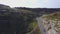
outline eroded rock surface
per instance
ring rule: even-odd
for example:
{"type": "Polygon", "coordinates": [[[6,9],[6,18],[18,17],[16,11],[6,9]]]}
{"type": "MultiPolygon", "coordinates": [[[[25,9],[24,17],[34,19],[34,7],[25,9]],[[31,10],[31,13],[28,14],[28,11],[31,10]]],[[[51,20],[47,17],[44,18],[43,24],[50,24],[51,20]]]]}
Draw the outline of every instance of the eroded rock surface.
{"type": "Polygon", "coordinates": [[[60,20],[59,16],[60,18],[58,11],[57,13],[46,15],[43,16],[39,18],[40,22],[39,20],[40,24],[41,27],[41,23],[43,25],[46,31],[46,34],[60,34],[60,20]]]}

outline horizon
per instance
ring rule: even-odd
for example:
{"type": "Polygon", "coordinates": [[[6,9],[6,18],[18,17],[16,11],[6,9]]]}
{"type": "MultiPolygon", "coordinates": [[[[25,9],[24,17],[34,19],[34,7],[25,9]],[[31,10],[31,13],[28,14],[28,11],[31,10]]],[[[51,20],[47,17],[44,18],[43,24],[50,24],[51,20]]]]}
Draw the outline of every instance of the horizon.
{"type": "Polygon", "coordinates": [[[9,5],[7,6],[14,7],[22,7],[35,8],[60,8],[60,0],[0,0],[0,4],[9,5]],[[53,1],[54,1],[54,2],[53,3],[53,1]]]}

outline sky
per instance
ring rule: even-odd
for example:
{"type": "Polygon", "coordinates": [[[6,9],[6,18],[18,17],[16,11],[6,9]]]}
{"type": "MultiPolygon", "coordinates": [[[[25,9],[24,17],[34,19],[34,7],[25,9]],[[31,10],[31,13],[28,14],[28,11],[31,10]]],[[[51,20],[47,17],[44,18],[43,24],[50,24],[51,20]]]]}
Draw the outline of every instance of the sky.
{"type": "Polygon", "coordinates": [[[0,0],[0,4],[9,5],[7,6],[14,7],[24,7],[37,8],[60,8],[60,0],[0,0]]]}

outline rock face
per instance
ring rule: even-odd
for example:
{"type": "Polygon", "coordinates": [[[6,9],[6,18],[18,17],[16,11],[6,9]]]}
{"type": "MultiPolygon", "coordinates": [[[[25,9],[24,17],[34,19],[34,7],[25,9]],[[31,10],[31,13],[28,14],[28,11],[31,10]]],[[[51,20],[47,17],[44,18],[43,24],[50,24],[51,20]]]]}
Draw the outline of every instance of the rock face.
{"type": "Polygon", "coordinates": [[[45,16],[44,16],[41,18],[40,19],[41,24],[44,25],[45,31],[46,29],[46,34],[60,34],[60,19],[59,21],[60,18],[58,18],[59,16],[59,14],[57,13],[53,14],[45,16]],[[51,17],[50,18],[50,16],[51,16],[51,17]],[[52,16],[53,16],[53,17],[52,18],[52,16]],[[56,17],[56,18],[55,19],[55,17],[56,17]]]}

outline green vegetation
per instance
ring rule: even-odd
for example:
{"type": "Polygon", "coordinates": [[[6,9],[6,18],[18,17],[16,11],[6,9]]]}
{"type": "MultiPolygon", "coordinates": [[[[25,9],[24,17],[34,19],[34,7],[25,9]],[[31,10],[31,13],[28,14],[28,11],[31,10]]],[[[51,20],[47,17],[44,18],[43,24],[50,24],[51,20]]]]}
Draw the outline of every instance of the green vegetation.
{"type": "Polygon", "coordinates": [[[60,20],[60,12],[55,12],[57,13],[53,13],[43,17],[44,18],[54,20],[60,20]]]}
{"type": "Polygon", "coordinates": [[[35,13],[32,12],[32,11],[29,11],[30,10],[16,9],[16,8],[5,7],[5,6],[0,8],[0,20],[3,20],[6,19],[5,21],[3,21],[2,22],[0,21],[0,23],[3,23],[3,24],[0,24],[2,26],[0,27],[0,31],[4,31],[4,32],[7,32],[8,34],[10,34],[10,33],[12,34],[11,32],[14,32],[18,34],[27,34],[27,33],[30,34],[31,33],[31,34],[35,34],[33,32],[36,32],[36,34],[40,34],[40,31],[37,23],[35,18],[39,16],[35,13]],[[3,19],[3,18],[5,18],[3,19]],[[8,20],[6,21],[6,20],[8,20]],[[2,19],[1,18],[2,18],[2,19]]]}
{"type": "Polygon", "coordinates": [[[41,34],[41,32],[39,28],[36,20],[33,21],[33,22],[29,24],[29,28],[31,31],[26,34],[41,34]]]}

